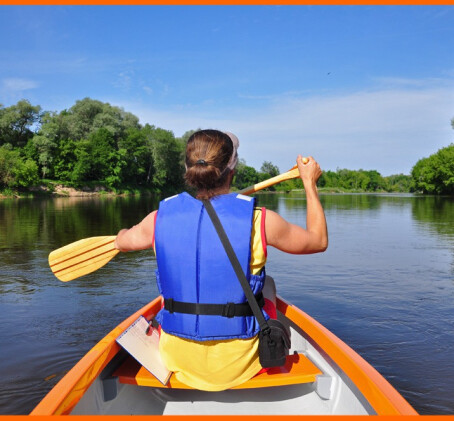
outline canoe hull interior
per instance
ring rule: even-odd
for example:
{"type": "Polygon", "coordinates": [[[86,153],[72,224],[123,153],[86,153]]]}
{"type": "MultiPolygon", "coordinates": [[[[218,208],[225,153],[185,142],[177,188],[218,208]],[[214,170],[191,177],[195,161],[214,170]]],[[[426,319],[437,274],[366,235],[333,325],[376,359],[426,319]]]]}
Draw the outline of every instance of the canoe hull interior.
{"type": "Polygon", "coordinates": [[[112,374],[128,356],[115,342],[115,338],[123,331],[141,314],[149,318],[160,308],[158,299],[130,317],[102,340],[65,376],[34,410],[32,414],[117,415],[257,415],[266,414],[305,415],[318,415],[417,414],[414,410],[389,383],[355,352],[331,333],[300,310],[279,298],[278,303],[278,317],[290,327],[292,342],[291,353],[303,354],[319,368],[322,373],[309,383],[249,389],[235,389],[218,392],[207,392],[190,389],[175,389],[148,387],[122,383],[112,374]]]}
{"type": "Polygon", "coordinates": [[[108,415],[273,415],[296,415],[307,414],[316,415],[349,414],[368,415],[376,412],[366,410],[349,391],[343,391],[337,399],[323,400],[317,393],[314,384],[306,384],[257,389],[230,390],[219,392],[206,392],[194,390],[178,389],[162,389],[120,384],[117,397],[113,400],[106,402],[103,398],[103,385],[97,379],[88,392],[72,411],[73,415],[99,414],[108,415]],[[348,401],[344,398],[350,394],[348,401]]]}

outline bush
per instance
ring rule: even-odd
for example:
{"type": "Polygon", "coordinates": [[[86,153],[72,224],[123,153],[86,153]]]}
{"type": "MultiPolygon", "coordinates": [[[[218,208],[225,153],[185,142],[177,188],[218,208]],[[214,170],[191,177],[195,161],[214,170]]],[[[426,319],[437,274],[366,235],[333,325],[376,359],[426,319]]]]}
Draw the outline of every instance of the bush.
{"type": "Polygon", "coordinates": [[[436,153],[426,158],[421,159],[416,163],[411,172],[412,180],[411,187],[413,191],[419,191],[423,193],[436,194],[445,194],[454,195],[454,144],[453,144],[441,149],[436,153]]]}
{"type": "Polygon", "coordinates": [[[38,182],[38,165],[31,159],[22,158],[19,150],[14,149],[8,144],[0,147],[0,187],[7,188],[24,187],[28,187],[32,186],[38,182]]]}

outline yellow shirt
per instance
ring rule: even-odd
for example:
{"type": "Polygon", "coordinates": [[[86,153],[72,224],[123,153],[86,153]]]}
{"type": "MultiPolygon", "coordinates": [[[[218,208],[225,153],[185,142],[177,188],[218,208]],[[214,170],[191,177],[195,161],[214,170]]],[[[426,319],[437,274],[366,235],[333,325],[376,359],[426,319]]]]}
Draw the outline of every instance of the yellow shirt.
{"type": "MultiPolygon", "coordinates": [[[[200,390],[215,391],[225,390],[245,382],[256,374],[261,368],[258,357],[258,336],[248,339],[238,339],[211,341],[196,341],[167,334],[162,329],[160,341],[160,352],[163,362],[169,370],[174,372],[177,379],[183,383],[200,390]]],[[[262,218],[262,209],[255,208],[251,240],[251,257],[250,268],[252,274],[259,274],[266,261],[266,248],[264,236],[262,242],[262,233],[264,233],[264,217],[262,218]]]]}

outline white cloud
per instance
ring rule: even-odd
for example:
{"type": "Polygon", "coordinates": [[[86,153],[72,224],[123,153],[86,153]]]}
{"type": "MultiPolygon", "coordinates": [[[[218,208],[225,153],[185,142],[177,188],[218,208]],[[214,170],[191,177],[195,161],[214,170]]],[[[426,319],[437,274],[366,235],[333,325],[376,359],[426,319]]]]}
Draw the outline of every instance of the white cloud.
{"type": "Polygon", "coordinates": [[[29,97],[30,93],[25,91],[29,91],[38,88],[39,86],[38,82],[29,79],[21,78],[4,78],[0,80],[0,103],[3,105],[16,102],[22,99],[27,96],[29,97]]]}
{"type": "Polygon", "coordinates": [[[209,113],[201,107],[183,107],[177,110],[159,110],[132,103],[120,105],[139,116],[142,123],[148,123],[171,130],[178,136],[188,130],[200,127],[230,130],[238,135],[241,145],[239,152],[249,165],[259,168],[264,160],[268,160],[279,166],[282,171],[292,166],[298,153],[314,156],[325,169],[347,168],[354,169],[376,169],[384,175],[403,172],[407,174],[418,160],[433,153],[454,141],[454,134],[450,122],[454,115],[454,92],[453,85],[416,82],[412,84],[404,83],[394,89],[388,89],[354,92],[342,95],[318,96],[299,98],[285,96],[275,99],[261,107],[250,108],[244,105],[238,105],[233,110],[210,107],[209,113]]]}
{"type": "Polygon", "coordinates": [[[436,78],[430,78],[420,79],[397,77],[379,77],[372,79],[376,82],[383,88],[391,88],[395,89],[398,88],[417,87],[424,88],[435,87],[439,87],[444,85],[448,86],[452,86],[452,82],[448,79],[436,78]]]}
{"type": "Polygon", "coordinates": [[[10,94],[22,93],[24,91],[34,89],[40,85],[38,83],[32,80],[19,78],[4,78],[2,81],[2,87],[4,91],[10,94]]]}
{"type": "Polygon", "coordinates": [[[134,75],[134,71],[125,71],[119,73],[116,80],[114,81],[113,86],[122,90],[129,91],[132,85],[134,75]]]}

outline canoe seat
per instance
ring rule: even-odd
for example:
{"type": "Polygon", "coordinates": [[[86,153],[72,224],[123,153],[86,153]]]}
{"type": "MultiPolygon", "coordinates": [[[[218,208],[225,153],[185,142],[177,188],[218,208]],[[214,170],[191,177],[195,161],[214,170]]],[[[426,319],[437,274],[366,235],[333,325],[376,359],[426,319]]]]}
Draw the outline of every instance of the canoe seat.
{"type": "MultiPolygon", "coordinates": [[[[274,367],[264,373],[259,374],[244,383],[233,388],[236,389],[257,388],[315,382],[316,376],[323,373],[303,354],[292,354],[287,357],[285,365],[281,367],[274,367]]],[[[128,356],[122,364],[112,375],[119,378],[120,383],[160,388],[187,389],[193,389],[191,387],[179,382],[173,374],[165,387],[160,381],[141,365],[132,357],[128,356]]]]}

